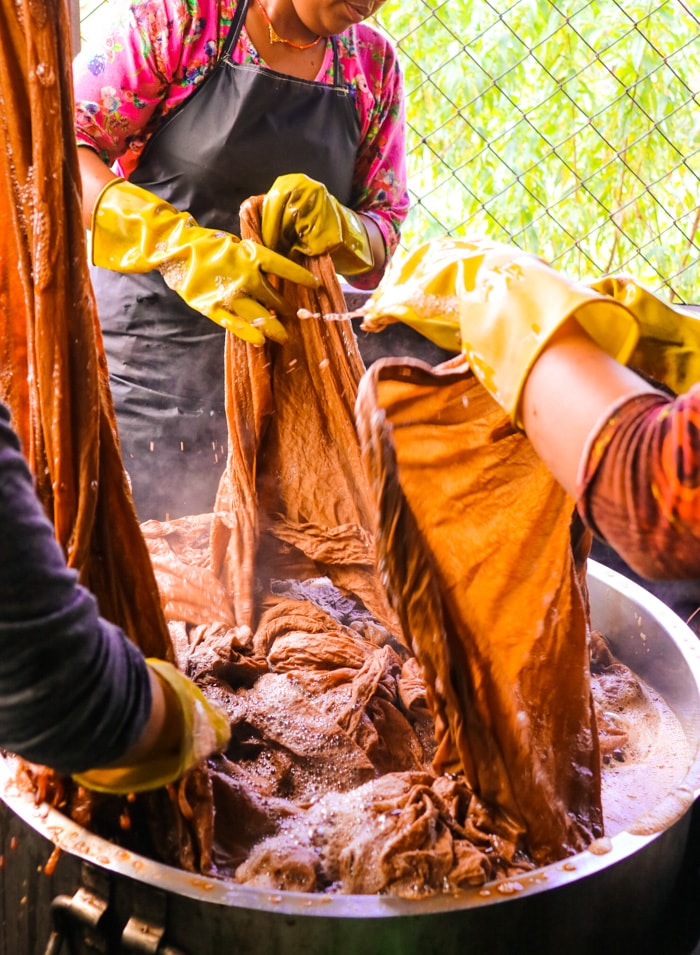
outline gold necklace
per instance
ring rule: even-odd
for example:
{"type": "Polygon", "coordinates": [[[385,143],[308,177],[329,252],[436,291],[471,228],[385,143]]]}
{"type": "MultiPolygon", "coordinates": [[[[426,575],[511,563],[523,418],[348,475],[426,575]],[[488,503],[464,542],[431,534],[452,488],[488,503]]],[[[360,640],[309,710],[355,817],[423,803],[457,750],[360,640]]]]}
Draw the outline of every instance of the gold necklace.
{"type": "Polygon", "coordinates": [[[311,48],[317,44],[321,39],[320,35],[310,42],[305,44],[299,44],[281,37],[275,30],[268,13],[260,0],[255,0],[268,26],[269,41],[271,45],[276,44],[284,44],[298,50],[306,50],[311,48]]]}

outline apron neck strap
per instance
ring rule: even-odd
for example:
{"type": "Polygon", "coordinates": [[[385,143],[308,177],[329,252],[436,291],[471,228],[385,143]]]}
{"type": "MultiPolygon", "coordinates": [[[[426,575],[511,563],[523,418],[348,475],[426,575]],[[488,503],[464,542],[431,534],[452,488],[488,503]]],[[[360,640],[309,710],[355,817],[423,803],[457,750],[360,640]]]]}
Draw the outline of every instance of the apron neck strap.
{"type": "Polygon", "coordinates": [[[237,5],[231,25],[222,50],[222,58],[228,56],[234,48],[240,34],[240,31],[246,16],[248,10],[249,0],[241,0],[237,5]]]}

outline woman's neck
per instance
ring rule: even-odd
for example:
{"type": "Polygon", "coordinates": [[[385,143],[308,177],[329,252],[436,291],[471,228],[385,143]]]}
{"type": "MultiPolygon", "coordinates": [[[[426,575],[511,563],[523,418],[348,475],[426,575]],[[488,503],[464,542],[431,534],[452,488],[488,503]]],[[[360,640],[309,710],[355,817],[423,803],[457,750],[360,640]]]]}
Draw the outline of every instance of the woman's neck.
{"type": "Polygon", "coordinates": [[[326,38],[313,35],[300,21],[292,4],[282,0],[250,0],[246,19],[246,29],[251,40],[266,64],[273,70],[306,79],[314,79],[320,70],[326,51],[326,38]]]}

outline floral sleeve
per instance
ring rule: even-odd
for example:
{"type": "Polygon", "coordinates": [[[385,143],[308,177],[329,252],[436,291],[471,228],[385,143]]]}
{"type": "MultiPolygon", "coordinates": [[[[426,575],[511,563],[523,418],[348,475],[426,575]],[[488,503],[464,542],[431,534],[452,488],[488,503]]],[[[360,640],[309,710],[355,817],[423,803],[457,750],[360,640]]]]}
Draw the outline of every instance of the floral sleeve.
{"type": "MultiPolygon", "coordinates": [[[[408,212],[409,200],[407,189],[404,94],[402,73],[393,47],[380,33],[366,25],[360,25],[342,37],[349,53],[353,52],[349,46],[349,38],[355,37],[355,57],[344,61],[344,69],[361,103],[360,114],[362,123],[361,142],[356,164],[351,205],[356,210],[372,216],[381,230],[387,250],[387,262],[398,246],[401,226],[408,212]]],[[[375,288],[381,277],[381,271],[353,278],[353,285],[368,289],[375,288]]]]}
{"type": "Polygon", "coordinates": [[[660,393],[646,393],[627,400],[611,412],[588,444],[579,480],[579,512],[589,527],[612,546],[634,570],[650,579],[686,579],[700,577],[700,384],[696,384],[687,394],[671,399],[660,393]]]}
{"type": "Polygon", "coordinates": [[[215,61],[217,53],[217,27],[216,4],[210,4],[213,13],[188,0],[132,0],[112,9],[114,16],[100,28],[91,30],[90,42],[83,47],[73,63],[76,109],[76,134],[78,145],[91,146],[109,166],[119,159],[119,171],[126,176],[133,170],[144,145],[164,114],[188,96],[215,61]]]}
{"type": "MultiPolygon", "coordinates": [[[[237,0],[113,0],[101,29],[91,29],[90,39],[73,62],[77,144],[91,147],[109,165],[126,178],[135,170],[144,146],[165,115],[185,100],[213,67],[230,28],[237,0]]],[[[343,79],[351,86],[360,126],[360,144],[354,172],[352,207],[373,217],[381,230],[389,257],[398,246],[401,225],[408,211],[403,80],[395,52],[390,42],[372,27],[361,23],[337,37],[343,79]]],[[[244,28],[232,55],[236,62],[261,62],[244,28]]],[[[317,82],[333,83],[333,60],[329,52],[317,82]]],[[[374,288],[381,277],[380,271],[359,278],[353,283],[364,288],[374,288]]]]}

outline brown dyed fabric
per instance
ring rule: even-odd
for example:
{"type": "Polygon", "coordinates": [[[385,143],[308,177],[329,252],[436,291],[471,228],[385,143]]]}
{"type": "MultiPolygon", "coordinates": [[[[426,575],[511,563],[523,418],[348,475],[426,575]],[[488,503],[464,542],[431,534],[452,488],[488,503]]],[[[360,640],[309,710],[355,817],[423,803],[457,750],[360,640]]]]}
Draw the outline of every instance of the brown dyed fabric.
{"type": "Polygon", "coordinates": [[[103,616],[122,627],[146,654],[172,659],[173,654],[148,553],[139,530],[119,452],[105,362],[87,270],[85,242],[79,204],[80,178],[72,125],[72,81],[70,69],[70,31],[63,4],[7,1],[0,19],[0,107],[3,147],[0,151],[0,344],[0,395],[12,411],[14,425],[35,478],[39,496],[55,528],[69,565],[79,571],[81,582],[95,593],[103,616]],[[63,136],[56,136],[56,124],[45,119],[60,115],[63,136]]]}
{"type": "MultiPolygon", "coordinates": [[[[379,524],[379,559],[415,657],[367,610],[358,592],[341,590],[331,581],[332,564],[311,560],[304,541],[293,547],[277,516],[288,500],[282,485],[273,496],[253,465],[247,469],[253,509],[244,517],[225,511],[232,492],[244,497],[234,473],[224,479],[213,524],[213,546],[204,552],[205,523],[202,517],[147,528],[150,545],[195,568],[195,596],[214,569],[218,534],[230,535],[215,578],[250,595],[248,624],[199,623],[201,600],[193,595],[177,647],[209,696],[229,712],[232,744],[213,764],[214,825],[208,854],[216,871],[253,886],[304,891],[377,892],[416,897],[526,871],[535,859],[546,863],[580,848],[601,832],[599,758],[589,680],[585,593],[576,579],[585,563],[587,537],[579,534],[572,550],[570,520],[573,506],[481,388],[463,368],[432,371],[419,363],[395,362],[377,366],[363,378],[357,410],[373,485],[360,470],[362,494],[379,491],[367,510],[379,524]],[[245,568],[233,566],[231,545],[244,540],[245,568]],[[256,529],[247,540],[236,528],[256,529]]],[[[322,468],[309,468],[310,438],[280,448],[277,433],[293,426],[293,419],[277,428],[260,427],[254,453],[266,463],[270,432],[275,466],[269,474],[302,472],[318,485],[322,468]]],[[[331,482],[304,490],[303,527],[322,528],[312,534],[312,553],[333,533],[317,515],[348,511],[348,482],[331,482]]],[[[305,409],[309,420],[323,418],[324,394],[301,376],[292,407],[305,409]]],[[[244,392],[273,394],[269,376],[230,384],[244,392]]],[[[244,448],[246,422],[234,420],[234,447],[244,448]]],[[[248,347],[241,347],[246,362],[228,366],[230,375],[248,375],[248,347]]],[[[302,319],[298,331],[315,341],[319,330],[302,319]]],[[[344,366],[347,356],[337,350],[323,367],[344,366]]],[[[316,312],[325,307],[308,299],[303,307],[316,312]]]]}
{"type": "MultiPolygon", "coordinates": [[[[463,369],[434,372],[413,363],[382,363],[364,377],[357,412],[369,467],[365,470],[355,424],[355,402],[363,368],[349,324],[312,318],[288,319],[289,343],[255,349],[229,336],[227,344],[227,410],[231,437],[227,469],[220,487],[206,562],[186,543],[205,531],[178,521],[146,529],[157,568],[167,574],[179,562],[196,567],[188,597],[168,604],[187,619],[175,644],[211,699],[228,710],[233,740],[214,772],[215,823],[210,854],[215,867],[249,884],[279,888],[423,894],[521,871],[533,865],[522,850],[545,863],[577,850],[601,832],[599,759],[587,667],[586,603],[576,575],[587,555],[584,536],[574,558],[571,542],[572,505],[477,383],[463,369]],[[204,592],[214,594],[215,619],[208,626],[202,615],[204,592]],[[229,597],[233,619],[225,622],[226,608],[213,579],[229,597]],[[374,537],[378,525],[383,582],[379,579],[374,537]],[[418,659],[408,656],[400,637],[413,645],[418,659]],[[234,808],[241,820],[237,829],[229,821],[234,808]],[[398,617],[386,600],[387,581],[398,617]]],[[[304,314],[342,313],[344,302],[328,259],[309,262],[326,291],[283,290],[304,314]]],[[[258,238],[259,200],[241,216],[245,236],[258,238]]]]}
{"type": "MultiPolygon", "coordinates": [[[[101,824],[114,838],[192,870],[234,872],[239,881],[295,888],[421,895],[529,868],[514,843],[481,825],[491,823],[466,782],[473,782],[483,803],[505,811],[493,817],[506,834],[534,833],[530,843],[540,855],[551,848],[531,814],[554,767],[562,770],[559,788],[548,790],[557,811],[565,798],[584,829],[591,810],[571,769],[561,765],[574,720],[586,715],[570,668],[584,669],[579,629],[550,659],[562,687],[547,685],[544,715],[562,720],[553,737],[561,752],[549,750],[551,725],[538,727],[531,696],[535,682],[517,652],[523,645],[513,599],[523,590],[514,579],[496,603],[478,566],[480,533],[465,538],[482,611],[469,624],[484,634],[497,611],[503,611],[504,658],[492,686],[484,675],[479,711],[445,687],[476,681],[484,645],[466,653],[450,626],[428,633],[411,620],[428,687],[398,641],[401,630],[378,576],[374,539],[375,505],[355,430],[354,405],[363,369],[350,324],[312,319],[288,321],[289,344],[253,349],[230,336],[227,345],[227,404],[230,432],[229,460],[212,524],[188,528],[197,540],[211,542],[204,560],[180,526],[144,527],[163,588],[163,603],[190,671],[230,716],[233,736],[229,752],[165,790],[130,801],[74,793],[69,812],[82,824],[101,824]],[[528,723],[515,740],[487,722],[492,712],[525,713],[528,723]],[[428,703],[438,715],[438,767],[467,770],[467,779],[436,775],[429,766],[436,752],[428,703]],[[333,589],[305,599],[292,582],[326,575],[333,589]],[[524,688],[517,701],[501,690],[501,679],[524,688]],[[538,785],[531,806],[522,804],[536,773],[538,785]],[[560,706],[565,687],[570,697],[568,709],[560,706]]],[[[0,279],[3,362],[0,383],[68,560],[98,597],[103,614],[122,626],[148,655],[173,657],[150,560],[135,517],[120,457],[101,341],[87,274],[79,202],[79,177],[71,126],[69,36],[62,7],[10,4],[3,19],[0,95],[6,148],[0,156],[0,214],[6,225],[0,279]],[[42,120],[56,112],[65,118],[64,137],[57,138],[42,120]]],[[[283,290],[311,313],[341,313],[345,307],[329,259],[312,263],[326,291],[283,290]]],[[[421,538],[416,535],[395,548],[392,573],[401,561],[439,606],[430,578],[413,575],[421,538]]],[[[548,839],[562,835],[560,849],[579,844],[555,812],[546,819],[548,839]]],[[[526,541],[520,551],[535,563],[533,590],[541,586],[544,560],[536,541],[526,541]]],[[[412,443],[420,465],[444,459],[444,447],[412,443]]],[[[258,238],[259,201],[242,214],[243,235],[258,238]]],[[[555,607],[565,618],[574,599],[567,572],[555,607]]],[[[395,512],[383,496],[381,541],[390,540],[395,512]]],[[[464,535],[468,527],[452,513],[441,531],[447,554],[452,525],[464,535]]],[[[592,754],[592,726],[583,719],[578,727],[592,754]]],[[[559,526],[540,529],[565,550],[559,526]]],[[[468,609],[452,595],[445,605],[456,615],[468,609]]],[[[541,517],[532,495],[521,497],[541,517]]],[[[424,507],[428,525],[437,511],[424,507]]],[[[496,485],[486,467],[487,489],[496,485]]],[[[509,502],[499,496],[499,515],[509,502]]]]}
{"type": "MultiPolygon", "coordinates": [[[[228,334],[226,346],[226,406],[229,434],[227,466],[217,495],[212,541],[212,569],[231,596],[236,623],[254,628],[259,614],[254,592],[276,577],[327,575],[336,585],[357,596],[379,621],[398,629],[376,572],[372,531],[373,511],[354,424],[354,404],[359,381],[364,369],[350,321],[292,318],[284,323],[290,338],[286,344],[256,348],[228,334]]],[[[328,256],[304,263],[322,280],[318,292],[291,285],[282,286],[282,293],[299,308],[315,313],[341,313],[346,306],[328,256]]],[[[259,241],[262,196],[245,203],[241,211],[241,236],[259,241]]]]}
{"type": "Polygon", "coordinates": [[[357,620],[346,626],[313,601],[283,599],[264,613],[251,652],[264,668],[251,686],[237,685],[222,667],[209,674],[206,692],[229,710],[233,737],[226,756],[217,760],[214,772],[215,825],[211,857],[217,870],[251,886],[302,891],[379,892],[416,898],[464,885],[479,884],[498,875],[516,875],[531,868],[530,861],[517,855],[515,847],[482,828],[473,818],[472,794],[463,779],[436,777],[429,767],[434,750],[431,721],[425,705],[425,692],[412,657],[403,662],[391,645],[376,646],[357,628],[357,620]]]}
{"type": "Polygon", "coordinates": [[[417,773],[387,774],[348,793],[328,793],[300,817],[289,817],[276,836],[260,843],[236,872],[240,881],[259,887],[312,891],[321,883],[342,887],[343,892],[358,894],[384,893],[409,898],[421,898],[444,890],[446,885],[463,886],[483,883],[492,870],[485,849],[494,849],[483,836],[480,846],[459,837],[460,828],[450,814],[431,775],[417,773]]]}
{"type": "Polygon", "coordinates": [[[380,559],[396,609],[424,672],[438,743],[434,766],[439,773],[463,770],[495,831],[526,845],[534,860],[544,864],[581,848],[602,832],[599,753],[589,682],[586,604],[576,575],[570,533],[573,506],[521,434],[513,430],[505,415],[465,367],[431,369],[420,362],[385,360],[372,366],[363,380],[357,406],[358,426],[379,504],[380,559]]]}
{"type": "MultiPolygon", "coordinates": [[[[80,209],[80,178],[72,125],[71,34],[64,4],[4,1],[0,21],[0,124],[3,147],[0,154],[0,395],[10,409],[41,500],[69,563],[98,600],[101,615],[121,627],[145,655],[175,660],[175,656],[148,551],[138,523],[120,453],[101,337],[88,274],[84,232],[80,209]],[[57,135],[55,118],[60,118],[62,135],[57,135]]],[[[100,825],[105,835],[130,839],[134,847],[149,846],[154,828],[168,831],[154,835],[183,866],[198,869],[209,864],[207,852],[212,815],[208,776],[196,770],[183,779],[178,790],[163,790],[131,800],[89,793],[44,767],[23,767],[36,798],[51,801],[82,825],[100,825]]]]}

